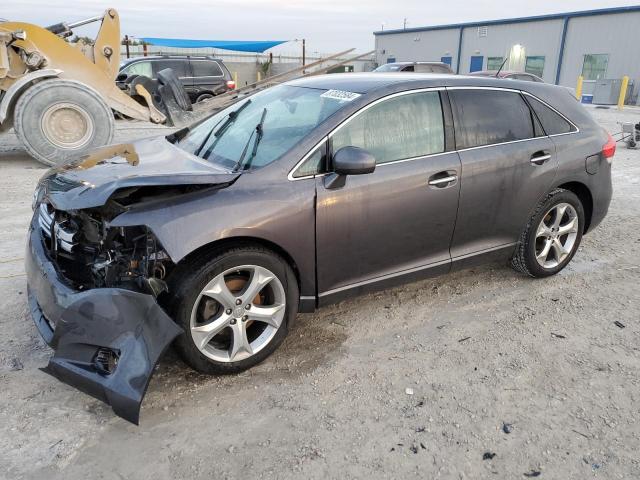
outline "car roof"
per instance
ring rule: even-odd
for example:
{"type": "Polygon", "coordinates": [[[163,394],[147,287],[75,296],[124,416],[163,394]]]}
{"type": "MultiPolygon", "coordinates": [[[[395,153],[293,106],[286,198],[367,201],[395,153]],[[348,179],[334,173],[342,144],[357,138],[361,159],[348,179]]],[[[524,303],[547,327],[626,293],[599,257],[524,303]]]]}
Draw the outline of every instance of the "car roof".
{"type": "Polygon", "coordinates": [[[208,60],[213,60],[218,62],[222,62],[222,60],[211,56],[201,55],[151,55],[149,56],[134,57],[127,59],[123,59],[121,63],[124,65],[136,61],[156,60],[161,59],[185,59],[208,60]]]}
{"type": "Polygon", "coordinates": [[[385,64],[386,65],[439,65],[449,65],[442,62],[432,61],[416,61],[412,62],[393,62],[385,64]]]}
{"type": "Polygon", "coordinates": [[[356,73],[330,74],[299,78],[285,83],[288,85],[329,90],[333,89],[364,94],[380,89],[391,88],[395,91],[409,90],[417,88],[468,86],[472,87],[476,86],[531,89],[534,82],[530,82],[515,80],[508,80],[492,77],[431,73],[382,72],[356,73]]]}

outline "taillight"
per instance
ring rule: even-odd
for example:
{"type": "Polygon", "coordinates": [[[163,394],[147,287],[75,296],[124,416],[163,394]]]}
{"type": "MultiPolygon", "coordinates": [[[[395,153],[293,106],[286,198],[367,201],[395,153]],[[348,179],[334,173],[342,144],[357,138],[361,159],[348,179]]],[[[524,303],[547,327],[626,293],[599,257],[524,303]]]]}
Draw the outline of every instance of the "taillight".
{"type": "Polygon", "coordinates": [[[236,88],[236,86],[235,82],[236,81],[230,80],[226,82],[227,87],[232,90],[236,88]]]}
{"type": "Polygon", "coordinates": [[[611,164],[612,160],[613,155],[614,156],[616,149],[616,143],[615,141],[609,133],[607,142],[602,148],[602,154],[607,161],[607,162],[611,164]]]}

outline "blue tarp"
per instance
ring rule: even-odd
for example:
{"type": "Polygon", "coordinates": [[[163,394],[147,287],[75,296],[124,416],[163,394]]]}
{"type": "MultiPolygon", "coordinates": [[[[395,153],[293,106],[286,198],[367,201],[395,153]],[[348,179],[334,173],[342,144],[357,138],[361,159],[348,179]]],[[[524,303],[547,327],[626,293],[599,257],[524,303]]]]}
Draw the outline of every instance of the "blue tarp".
{"type": "Polygon", "coordinates": [[[231,41],[176,39],[161,38],[143,37],[142,40],[152,45],[177,48],[214,48],[237,51],[261,53],[268,49],[287,42],[288,41],[231,41]]]}

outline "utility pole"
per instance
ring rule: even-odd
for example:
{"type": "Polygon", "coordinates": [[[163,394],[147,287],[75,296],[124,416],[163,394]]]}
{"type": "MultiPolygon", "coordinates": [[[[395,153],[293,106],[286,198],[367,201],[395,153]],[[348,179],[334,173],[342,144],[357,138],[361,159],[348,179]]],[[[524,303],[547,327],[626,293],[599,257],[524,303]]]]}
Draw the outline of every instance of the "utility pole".
{"type": "Polygon", "coordinates": [[[130,47],[129,49],[130,41],[128,35],[125,35],[124,40],[126,52],[126,58],[129,59],[130,57],[130,47]]]}
{"type": "Polygon", "coordinates": [[[407,25],[407,19],[405,16],[403,23],[403,29],[406,29],[407,25]]]}
{"type": "MultiPolygon", "coordinates": [[[[304,67],[306,64],[306,41],[303,37],[302,42],[302,66],[304,67]]],[[[303,73],[305,73],[304,71],[303,69],[303,73]]]]}

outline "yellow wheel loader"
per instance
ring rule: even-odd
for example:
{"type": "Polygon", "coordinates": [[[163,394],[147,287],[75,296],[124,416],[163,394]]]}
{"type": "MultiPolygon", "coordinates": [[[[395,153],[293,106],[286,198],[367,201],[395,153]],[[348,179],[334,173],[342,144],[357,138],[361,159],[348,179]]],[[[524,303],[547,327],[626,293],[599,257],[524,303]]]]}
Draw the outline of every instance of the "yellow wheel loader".
{"type": "Polygon", "coordinates": [[[13,22],[0,22],[0,132],[13,128],[26,149],[34,158],[48,165],[60,165],[95,147],[103,146],[111,142],[115,130],[114,112],[125,118],[162,123],[166,122],[166,115],[156,108],[148,91],[141,85],[136,86],[137,100],[117,87],[115,81],[120,65],[120,37],[119,18],[115,9],[108,9],[103,15],[72,24],[62,23],[45,28],[27,23],[13,22]],[[72,29],[93,22],[102,22],[94,45],[72,44],[64,40],[71,35],[72,29]]]}
{"type": "Polygon", "coordinates": [[[183,127],[202,119],[243,98],[270,86],[302,76],[320,74],[351,61],[371,56],[370,52],[343,60],[353,49],[347,50],[198,103],[192,106],[177,76],[169,69],[158,72],[156,80],[141,76],[120,81],[121,89],[116,82],[120,65],[120,26],[118,13],[113,9],[107,9],[103,15],[72,23],[61,23],[47,27],[18,22],[0,21],[0,133],[13,127],[28,153],[46,165],[61,165],[78,157],[89,150],[109,144],[112,140],[115,128],[115,115],[119,118],[163,123],[170,126],[183,127]],[[66,41],[73,29],[94,22],[102,22],[93,46],[79,42],[74,44],[66,41]]]}

